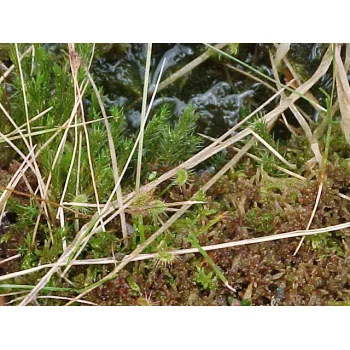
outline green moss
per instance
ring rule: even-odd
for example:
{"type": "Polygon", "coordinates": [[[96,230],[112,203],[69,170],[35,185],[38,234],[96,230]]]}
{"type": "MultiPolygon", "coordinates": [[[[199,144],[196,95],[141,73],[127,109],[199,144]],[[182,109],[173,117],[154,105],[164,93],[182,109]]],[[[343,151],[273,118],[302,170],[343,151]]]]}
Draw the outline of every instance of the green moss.
{"type": "Polygon", "coordinates": [[[196,278],[195,277],[196,282],[202,290],[203,289],[213,290],[216,288],[217,282],[216,276],[213,276],[213,272],[206,272],[206,269],[202,268],[198,268],[198,270],[196,278]]]}

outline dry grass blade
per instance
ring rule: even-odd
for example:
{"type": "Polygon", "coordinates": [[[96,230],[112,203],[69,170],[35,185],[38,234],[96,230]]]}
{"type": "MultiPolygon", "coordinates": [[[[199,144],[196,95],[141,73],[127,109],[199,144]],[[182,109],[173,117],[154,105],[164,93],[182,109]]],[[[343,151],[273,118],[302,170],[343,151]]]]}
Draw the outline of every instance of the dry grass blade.
{"type": "MultiPolygon", "coordinates": [[[[64,185],[60,200],[60,205],[62,206],[68,187],[75,160],[76,155],[78,146],[78,136],[77,121],[77,117],[75,114],[75,118],[74,139],[74,144],[72,153],[72,157],[70,163],[68,171],[64,185]]],[[[61,206],[57,211],[56,219],[59,219],[60,221],[61,228],[64,228],[65,225],[64,212],[61,206]]]]}
{"type": "Polygon", "coordinates": [[[335,61],[337,70],[336,74],[337,90],[339,105],[342,117],[341,120],[341,127],[345,137],[348,143],[350,144],[350,89],[346,70],[340,56],[341,45],[337,43],[335,51],[335,61]]]}
{"type": "MultiPolygon", "coordinates": [[[[35,154],[35,158],[37,158],[42,151],[44,149],[57,137],[60,132],[64,130],[64,134],[63,135],[60,143],[57,149],[55,158],[54,159],[51,168],[51,172],[49,175],[46,186],[45,190],[47,193],[51,180],[52,174],[51,174],[55,167],[58,160],[59,156],[61,153],[69,130],[72,126],[71,125],[77,111],[80,102],[79,98],[75,103],[70,116],[61,127],[57,128],[55,132],[40,148],[35,154]]],[[[88,85],[88,81],[84,84],[83,82],[82,95],[83,96],[85,92],[88,85]]]]}
{"type": "MultiPolygon", "coordinates": [[[[315,72],[308,81],[301,85],[287,98],[278,106],[264,116],[267,124],[269,125],[274,123],[279,115],[285,111],[289,106],[290,103],[294,103],[304,94],[311,89],[311,88],[327,71],[332,61],[332,49],[333,48],[329,47],[326,52],[319,66],[315,72]]],[[[231,135],[234,130],[242,124],[239,123],[215,141],[218,143],[227,137],[231,135]]],[[[251,116],[248,116],[246,119],[251,116]]]]}
{"type": "MultiPolygon", "coordinates": [[[[45,265],[40,265],[26,270],[22,270],[17,272],[11,273],[1,276],[0,277],[0,281],[4,281],[9,279],[18,277],[22,276],[45,269],[49,268],[54,266],[56,264],[43,264],[45,265]]],[[[60,265],[60,266],[64,266],[64,264],[60,265]]]]}
{"type": "Polygon", "coordinates": [[[279,67],[282,61],[287,54],[290,49],[290,43],[282,43],[278,45],[277,48],[275,56],[275,64],[277,68],[279,67]]]}
{"type": "Polygon", "coordinates": [[[17,195],[32,199],[39,202],[46,202],[51,205],[57,207],[61,207],[65,210],[69,211],[76,215],[86,218],[91,217],[91,215],[81,213],[64,205],[60,205],[60,204],[53,201],[48,200],[34,194],[30,194],[23,192],[14,190],[8,187],[2,186],[0,184],[0,189],[6,191],[8,191],[17,195]]]}
{"type": "Polygon", "coordinates": [[[295,164],[291,164],[270,145],[261,137],[251,129],[250,130],[251,134],[260,142],[272,153],[286,165],[290,168],[292,169],[296,169],[297,168],[295,164]]]}
{"type": "MultiPolygon", "coordinates": [[[[313,210],[310,217],[306,230],[310,230],[308,229],[310,228],[316,212],[321,196],[323,188],[324,181],[322,180],[321,180],[316,198],[313,210]]],[[[293,255],[294,256],[298,253],[305,238],[305,236],[303,236],[296,249],[293,255]]]]}
{"type": "Polygon", "coordinates": [[[318,144],[317,140],[312,133],[311,129],[309,125],[294,104],[291,104],[290,108],[300,125],[304,131],[309,141],[312,150],[318,163],[320,168],[321,168],[322,162],[322,156],[320,150],[319,144],[318,144]]]}
{"type": "Polygon", "coordinates": [[[0,265],[7,262],[11,261],[20,257],[21,257],[21,254],[17,254],[15,255],[10,257],[2,260],[0,260],[0,265]]]}
{"type": "MultiPolygon", "coordinates": [[[[289,175],[297,178],[304,181],[306,180],[306,178],[300,175],[289,170],[272,163],[271,165],[277,169],[289,175]]],[[[255,161],[263,162],[263,159],[260,158],[255,155],[252,154],[248,152],[245,154],[252,159],[257,160],[255,161]]],[[[214,142],[216,141],[216,139],[206,135],[199,133],[197,134],[201,136],[203,136],[202,137],[214,142]]],[[[238,152],[239,151],[241,150],[236,147],[232,147],[232,149],[238,152]]]]}
{"type": "MultiPolygon", "coordinates": [[[[79,141],[78,158],[77,167],[76,182],[75,193],[76,197],[78,197],[80,193],[80,176],[81,166],[82,146],[82,131],[80,131],[79,134],[79,141]]],[[[74,222],[75,231],[78,232],[80,228],[79,218],[80,217],[76,216],[74,222]]]]}
{"type": "MultiPolygon", "coordinates": [[[[35,157],[38,157],[41,151],[49,145],[57,136],[62,130],[64,130],[64,134],[63,135],[60,143],[57,149],[55,158],[54,159],[51,168],[51,172],[53,171],[55,167],[63,148],[69,130],[72,126],[71,125],[81,101],[82,97],[83,96],[88,84],[88,82],[85,84],[83,83],[84,86],[82,90],[81,94],[78,99],[75,103],[70,116],[62,126],[58,128],[57,129],[54,135],[53,134],[49,140],[48,140],[43,144],[35,155],[35,157]]],[[[51,178],[52,174],[50,174],[47,183],[45,190],[47,193],[51,180],[51,178]]]]}
{"type": "Polygon", "coordinates": [[[346,54],[344,66],[345,71],[347,74],[349,69],[350,63],[350,45],[349,43],[344,45],[346,45],[346,54]]]}
{"type": "MultiPolygon", "coordinates": [[[[20,133],[28,149],[29,150],[33,149],[33,146],[31,132],[29,115],[27,98],[26,97],[26,89],[22,70],[21,61],[18,50],[17,44],[15,44],[15,48],[20,77],[24,104],[25,109],[26,121],[27,130],[29,141],[29,145],[26,139],[20,131],[20,133]]],[[[35,169],[35,174],[37,178],[39,188],[42,196],[44,196],[44,191],[45,185],[41,175],[40,170],[37,164],[35,157],[33,157],[33,161],[35,169]]],[[[49,219],[49,211],[47,207],[46,202],[41,202],[41,206],[46,215],[46,218],[49,229],[51,229],[51,225],[49,219]]],[[[35,51],[33,46],[32,55],[33,53],[32,60],[32,71],[34,66],[33,61],[34,63],[34,55],[35,51]]],[[[33,192],[29,185],[29,191],[33,192]]],[[[15,128],[19,130],[16,124],[15,128]]],[[[51,234],[51,240],[54,238],[51,234]]],[[[33,233],[33,238],[35,235],[33,233]]]]}
{"type": "Polygon", "coordinates": [[[338,195],[339,197],[344,199],[348,201],[350,201],[350,197],[341,193],[338,193],[338,195]]]}
{"type": "MultiPolygon", "coordinates": [[[[350,222],[347,223],[315,229],[309,230],[300,230],[284,233],[273,235],[242,240],[238,241],[230,242],[207,246],[203,246],[202,249],[207,251],[230,248],[246,245],[253,244],[268,242],[285,239],[314,235],[327,232],[332,232],[348,228],[350,227],[350,222]]],[[[187,249],[182,249],[177,251],[171,252],[175,255],[181,255],[200,252],[195,248],[191,248],[187,249]]],[[[143,260],[153,258],[157,258],[158,254],[142,254],[137,257],[132,261],[136,261],[143,260]]],[[[112,261],[109,262],[112,263],[112,261]]]]}
{"type": "Polygon", "coordinates": [[[20,151],[18,147],[7,138],[7,136],[6,136],[0,132],[0,138],[4,139],[5,141],[6,142],[16,151],[25,162],[32,171],[35,172],[35,169],[32,164],[22,152],[23,151],[20,151]]]}
{"type": "Polygon", "coordinates": [[[26,291],[20,291],[18,292],[14,292],[2,294],[0,296],[1,297],[16,295],[26,294],[28,292],[26,291]]]}
{"type": "MultiPolygon", "coordinates": [[[[59,296],[38,296],[37,299],[49,299],[66,300],[72,300],[72,298],[59,296]]],[[[81,299],[75,301],[82,304],[83,304],[95,306],[99,306],[96,303],[84,300],[79,300],[81,299]]]]}
{"type": "Polygon", "coordinates": [[[3,192],[0,197],[0,222],[1,224],[2,214],[6,206],[7,201],[10,196],[12,193],[12,191],[16,186],[24,174],[24,172],[28,169],[29,165],[28,166],[29,159],[34,151],[34,147],[17,170],[10,180],[6,188],[3,192]]]}
{"type": "MultiPolygon", "coordinates": [[[[34,117],[29,120],[29,124],[33,124],[32,123],[40,118],[53,109],[53,107],[50,107],[48,108],[34,117]]],[[[10,135],[15,135],[17,132],[16,128],[14,131],[7,134],[8,138],[10,135]]],[[[22,130],[23,129],[27,126],[27,123],[24,123],[26,124],[21,125],[18,129],[22,130]]],[[[32,137],[34,134],[32,131],[31,133],[32,137]]],[[[25,134],[24,134],[24,136],[29,136],[25,134]]]]}
{"type": "MultiPolygon", "coordinates": [[[[32,162],[26,161],[30,168],[36,176],[40,192],[42,197],[45,197],[45,184],[38,166],[35,155],[32,155],[32,162]]],[[[0,108],[4,114],[10,122],[14,127],[21,137],[29,152],[33,148],[29,145],[28,141],[13,119],[9,114],[0,102],[0,108]]],[[[0,139],[2,139],[10,145],[19,155],[22,159],[26,159],[25,158],[24,154],[20,151],[18,147],[13,144],[11,140],[0,132],[0,139]]],[[[49,220],[49,211],[45,203],[43,203],[43,208],[46,215],[47,223],[50,228],[51,226],[49,220]]]]}
{"type": "Polygon", "coordinates": [[[223,65],[231,69],[248,77],[251,79],[256,81],[274,92],[277,92],[277,90],[272,86],[261,79],[239,68],[233,66],[230,64],[226,63],[223,65]]]}
{"type": "MultiPolygon", "coordinates": [[[[115,186],[106,204],[105,210],[110,209],[111,202],[114,195],[118,186],[119,186],[122,179],[129,165],[136,148],[141,137],[141,133],[139,132],[132,149],[121,174],[118,182],[115,186]]],[[[150,103],[144,120],[143,121],[143,128],[144,128],[151,110],[158,88],[160,81],[164,68],[166,60],[164,58],[159,75],[150,103]]],[[[128,200],[135,195],[134,191],[126,200],[128,200]]],[[[104,214],[108,214],[108,212],[104,210],[104,214]]],[[[112,207],[114,207],[113,203],[112,202],[112,207]]]]}
{"type": "MultiPolygon", "coordinates": [[[[285,239],[295,238],[305,236],[309,236],[327,232],[332,232],[348,228],[350,227],[350,222],[342,224],[309,230],[298,230],[279,234],[236,241],[217,244],[216,245],[202,246],[203,251],[208,251],[231,248],[245,245],[261,243],[285,239]]],[[[2,276],[0,276],[0,281],[4,281],[10,279],[25,275],[58,265],[55,263],[53,264],[49,264],[41,265],[36,267],[2,276]]],[[[108,258],[101,258],[99,259],[94,259],[78,260],[73,263],[77,266],[86,265],[99,265],[120,263],[119,260],[108,258]]],[[[150,259],[155,259],[159,257],[159,253],[152,253],[150,254],[137,254],[130,259],[130,261],[138,261],[150,259]]],[[[182,255],[196,253],[200,252],[195,248],[191,248],[187,249],[181,249],[176,251],[172,251],[172,254],[177,255],[182,255]]],[[[58,266],[58,267],[66,265],[62,261],[58,266]]],[[[132,255],[128,255],[123,258],[126,259],[132,255]]]]}
{"type": "Polygon", "coordinates": [[[144,82],[143,96],[142,103],[141,115],[140,126],[140,137],[138,153],[138,157],[136,173],[136,181],[135,190],[138,194],[140,187],[141,172],[142,158],[143,146],[144,130],[145,124],[143,122],[146,116],[147,98],[148,94],[147,94],[149,82],[149,78],[151,62],[152,48],[152,43],[149,43],[147,51],[146,64],[144,82]]]}
{"type": "MultiPolygon", "coordinates": [[[[86,124],[84,108],[82,98],[82,93],[78,83],[77,76],[79,68],[81,64],[81,59],[78,54],[75,50],[74,44],[68,44],[70,62],[74,84],[75,96],[76,101],[79,101],[80,112],[83,124],[83,128],[85,136],[86,147],[89,167],[90,172],[91,176],[92,184],[97,205],[97,209],[99,216],[101,213],[101,209],[99,203],[99,194],[98,194],[93,165],[88,130],[86,124]]],[[[104,224],[101,218],[101,225],[104,231],[105,229],[104,224]]]]}
{"type": "MultiPolygon", "coordinates": [[[[301,80],[286,56],[283,59],[284,62],[286,67],[291,75],[295,81],[295,83],[293,83],[293,87],[296,88],[302,84],[301,80]]],[[[314,108],[318,111],[322,113],[325,112],[324,108],[321,106],[320,106],[318,101],[313,95],[311,91],[307,91],[305,94],[306,97],[310,99],[313,103],[314,108]]],[[[312,121],[310,120],[309,120],[310,122],[312,121]]],[[[277,48],[276,44],[275,45],[277,48]]]]}
{"type": "MultiPolygon", "coordinates": [[[[204,53],[179,70],[173,74],[159,85],[158,91],[162,90],[183,76],[191,71],[196,67],[206,61],[212,55],[212,51],[208,49],[208,51],[204,53]]],[[[218,44],[214,47],[219,50],[223,49],[227,44],[218,44]]]]}
{"type": "MultiPolygon", "coordinates": [[[[33,136],[40,135],[52,132],[59,132],[68,128],[68,129],[78,127],[83,125],[83,123],[76,123],[73,125],[66,126],[64,125],[58,127],[36,131],[32,131],[31,134],[33,136]]],[[[14,135],[17,133],[14,129],[14,131],[7,134],[8,139],[12,141],[16,140],[21,138],[21,136],[11,136],[9,135],[14,135]]],[[[86,125],[96,123],[103,121],[103,117],[102,119],[97,119],[90,121],[85,122],[86,125]]],[[[52,107],[49,108],[49,109],[45,111],[45,113],[52,109],[52,107]]],[[[0,139],[0,143],[2,143],[6,141],[0,139]]],[[[110,116],[106,119],[110,119],[114,117],[110,116]]],[[[27,137],[28,135],[24,133],[24,137],[27,137]]],[[[31,122],[35,120],[33,119],[35,118],[31,119],[31,122]]],[[[22,126],[18,128],[22,129],[22,126]]]]}
{"type": "MultiPolygon", "coordinates": [[[[314,137],[312,133],[311,129],[309,125],[306,121],[303,116],[299,111],[297,107],[292,103],[290,101],[289,107],[292,112],[305,133],[305,134],[309,141],[311,146],[311,148],[315,155],[316,159],[318,162],[320,169],[322,162],[322,158],[317,140],[314,137]]],[[[281,83],[279,77],[277,68],[277,64],[275,64],[275,61],[270,52],[270,59],[273,71],[274,76],[277,83],[277,84],[278,89],[281,85],[281,83]]],[[[286,96],[284,92],[280,95],[282,99],[286,99],[286,96]]],[[[277,57],[277,52],[276,55],[277,57]]]]}
{"type": "MultiPolygon", "coordinates": [[[[38,296],[37,299],[49,299],[66,300],[71,300],[73,299],[68,297],[54,296],[38,296]]],[[[98,304],[88,301],[79,299],[74,301],[83,304],[95,306],[98,306],[98,304]]],[[[11,300],[10,302],[6,303],[6,305],[9,305],[14,303],[18,301],[23,299],[24,298],[23,296],[11,300]]]]}
{"type": "MultiPolygon", "coordinates": [[[[119,176],[119,170],[117,162],[116,153],[114,143],[108,119],[103,103],[102,99],[96,85],[89,72],[87,72],[89,80],[94,90],[96,96],[98,100],[102,115],[105,123],[108,141],[110,152],[113,171],[114,178],[116,189],[117,199],[119,207],[123,207],[123,203],[122,190],[120,185],[119,176]]],[[[125,214],[123,210],[120,214],[123,239],[127,239],[128,235],[127,234],[127,230],[125,214]]]]}
{"type": "Polygon", "coordinates": [[[17,63],[18,65],[21,82],[23,98],[24,102],[25,113],[26,117],[26,122],[28,135],[30,148],[32,149],[33,147],[31,135],[30,125],[29,118],[28,104],[26,96],[26,92],[23,74],[22,69],[21,62],[18,49],[18,46],[15,42],[15,47],[17,59],[17,63]]]}

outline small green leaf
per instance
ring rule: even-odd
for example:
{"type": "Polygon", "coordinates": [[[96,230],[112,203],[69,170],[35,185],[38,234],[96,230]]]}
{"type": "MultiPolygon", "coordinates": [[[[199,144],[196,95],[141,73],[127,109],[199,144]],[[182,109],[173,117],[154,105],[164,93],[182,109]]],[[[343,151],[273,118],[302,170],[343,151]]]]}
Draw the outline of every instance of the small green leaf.
{"type": "Polygon", "coordinates": [[[0,244],[5,243],[12,237],[12,234],[8,232],[9,233],[6,233],[3,235],[2,236],[0,239],[0,244]]]}
{"type": "Polygon", "coordinates": [[[239,48],[239,43],[230,43],[228,47],[229,49],[229,53],[234,56],[237,55],[239,48]]]}
{"type": "Polygon", "coordinates": [[[140,293],[140,289],[138,285],[134,279],[130,276],[129,275],[126,279],[131,289],[135,292],[140,293]]]}
{"type": "Polygon", "coordinates": [[[157,176],[157,171],[155,171],[151,172],[148,176],[148,180],[151,181],[155,180],[157,176]]]}
{"type": "Polygon", "coordinates": [[[250,301],[246,299],[242,299],[241,302],[241,306],[251,306],[252,305],[250,301]]]}
{"type": "Polygon", "coordinates": [[[216,285],[216,277],[213,277],[213,273],[212,272],[206,273],[204,268],[199,268],[196,278],[196,283],[200,285],[203,289],[207,289],[211,290],[215,289],[216,285]]]}

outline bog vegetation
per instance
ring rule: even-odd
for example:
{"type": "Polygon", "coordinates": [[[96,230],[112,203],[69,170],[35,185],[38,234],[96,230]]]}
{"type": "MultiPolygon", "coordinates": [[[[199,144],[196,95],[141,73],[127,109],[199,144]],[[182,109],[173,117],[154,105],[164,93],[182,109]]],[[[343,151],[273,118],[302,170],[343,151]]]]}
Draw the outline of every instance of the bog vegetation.
{"type": "Polygon", "coordinates": [[[183,45],[164,55],[157,66],[152,58],[157,50],[148,43],[139,65],[140,77],[130,67],[131,45],[72,44],[58,46],[13,44],[1,46],[0,110],[0,210],[1,214],[0,243],[0,301],[7,305],[336,305],[350,303],[349,287],[350,169],[350,89],[347,75],[350,62],[350,45],[326,44],[315,46],[318,53],[312,64],[299,60],[290,44],[254,46],[254,55],[263,57],[264,64],[256,64],[246,54],[244,44],[197,45],[195,50],[183,45]],[[244,89],[238,84],[216,84],[210,94],[196,95],[191,84],[191,77],[210,72],[210,64],[221,66],[228,75],[244,77],[244,82],[254,83],[254,92],[240,90],[234,101],[225,94],[225,89],[244,89]],[[204,95],[221,103],[220,110],[204,111],[204,95]],[[103,71],[99,62],[115,56],[120,60],[111,71],[103,71]],[[215,113],[230,121],[222,129],[216,128],[215,113]],[[175,92],[191,101],[184,106],[177,98],[170,98],[175,92]],[[111,91],[118,95],[114,104],[110,101],[111,91]],[[113,74],[117,77],[113,84],[105,85],[113,74]]]}

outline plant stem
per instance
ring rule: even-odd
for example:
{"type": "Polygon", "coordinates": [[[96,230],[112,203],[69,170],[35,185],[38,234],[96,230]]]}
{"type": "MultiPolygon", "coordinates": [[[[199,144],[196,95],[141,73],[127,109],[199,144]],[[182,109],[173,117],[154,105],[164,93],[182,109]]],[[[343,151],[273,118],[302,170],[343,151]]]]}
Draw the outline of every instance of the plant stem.
{"type": "Polygon", "coordinates": [[[148,46],[146,64],[144,83],[143,95],[142,102],[141,119],[140,124],[140,138],[138,152],[138,159],[137,166],[136,181],[135,192],[138,193],[140,188],[141,168],[142,162],[143,140],[145,123],[144,122],[146,115],[147,100],[148,94],[147,94],[149,82],[149,77],[151,61],[152,47],[152,43],[149,43],[148,46]]]}
{"type": "MultiPolygon", "coordinates": [[[[223,274],[221,270],[214,262],[210,257],[207,252],[203,250],[198,241],[198,240],[193,233],[189,233],[188,240],[203,256],[213,269],[216,274],[221,280],[224,284],[225,286],[229,286],[228,281],[224,275],[223,274]]],[[[229,287],[229,289],[235,291],[232,287],[229,287]]]]}
{"type": "MultiPolygon", "coordinates": [[[[35,286],[30,285],[26,285],[8,284],[0,284],[0,289],[17,289],[32,290],[35,286]]],[[[50,291],[57,292],[72,292],[79,293],[82,291],[77,289],[72,288],[68,288],[48,287],[44,287],[40,290],[48,292],[50,291]]]]}

